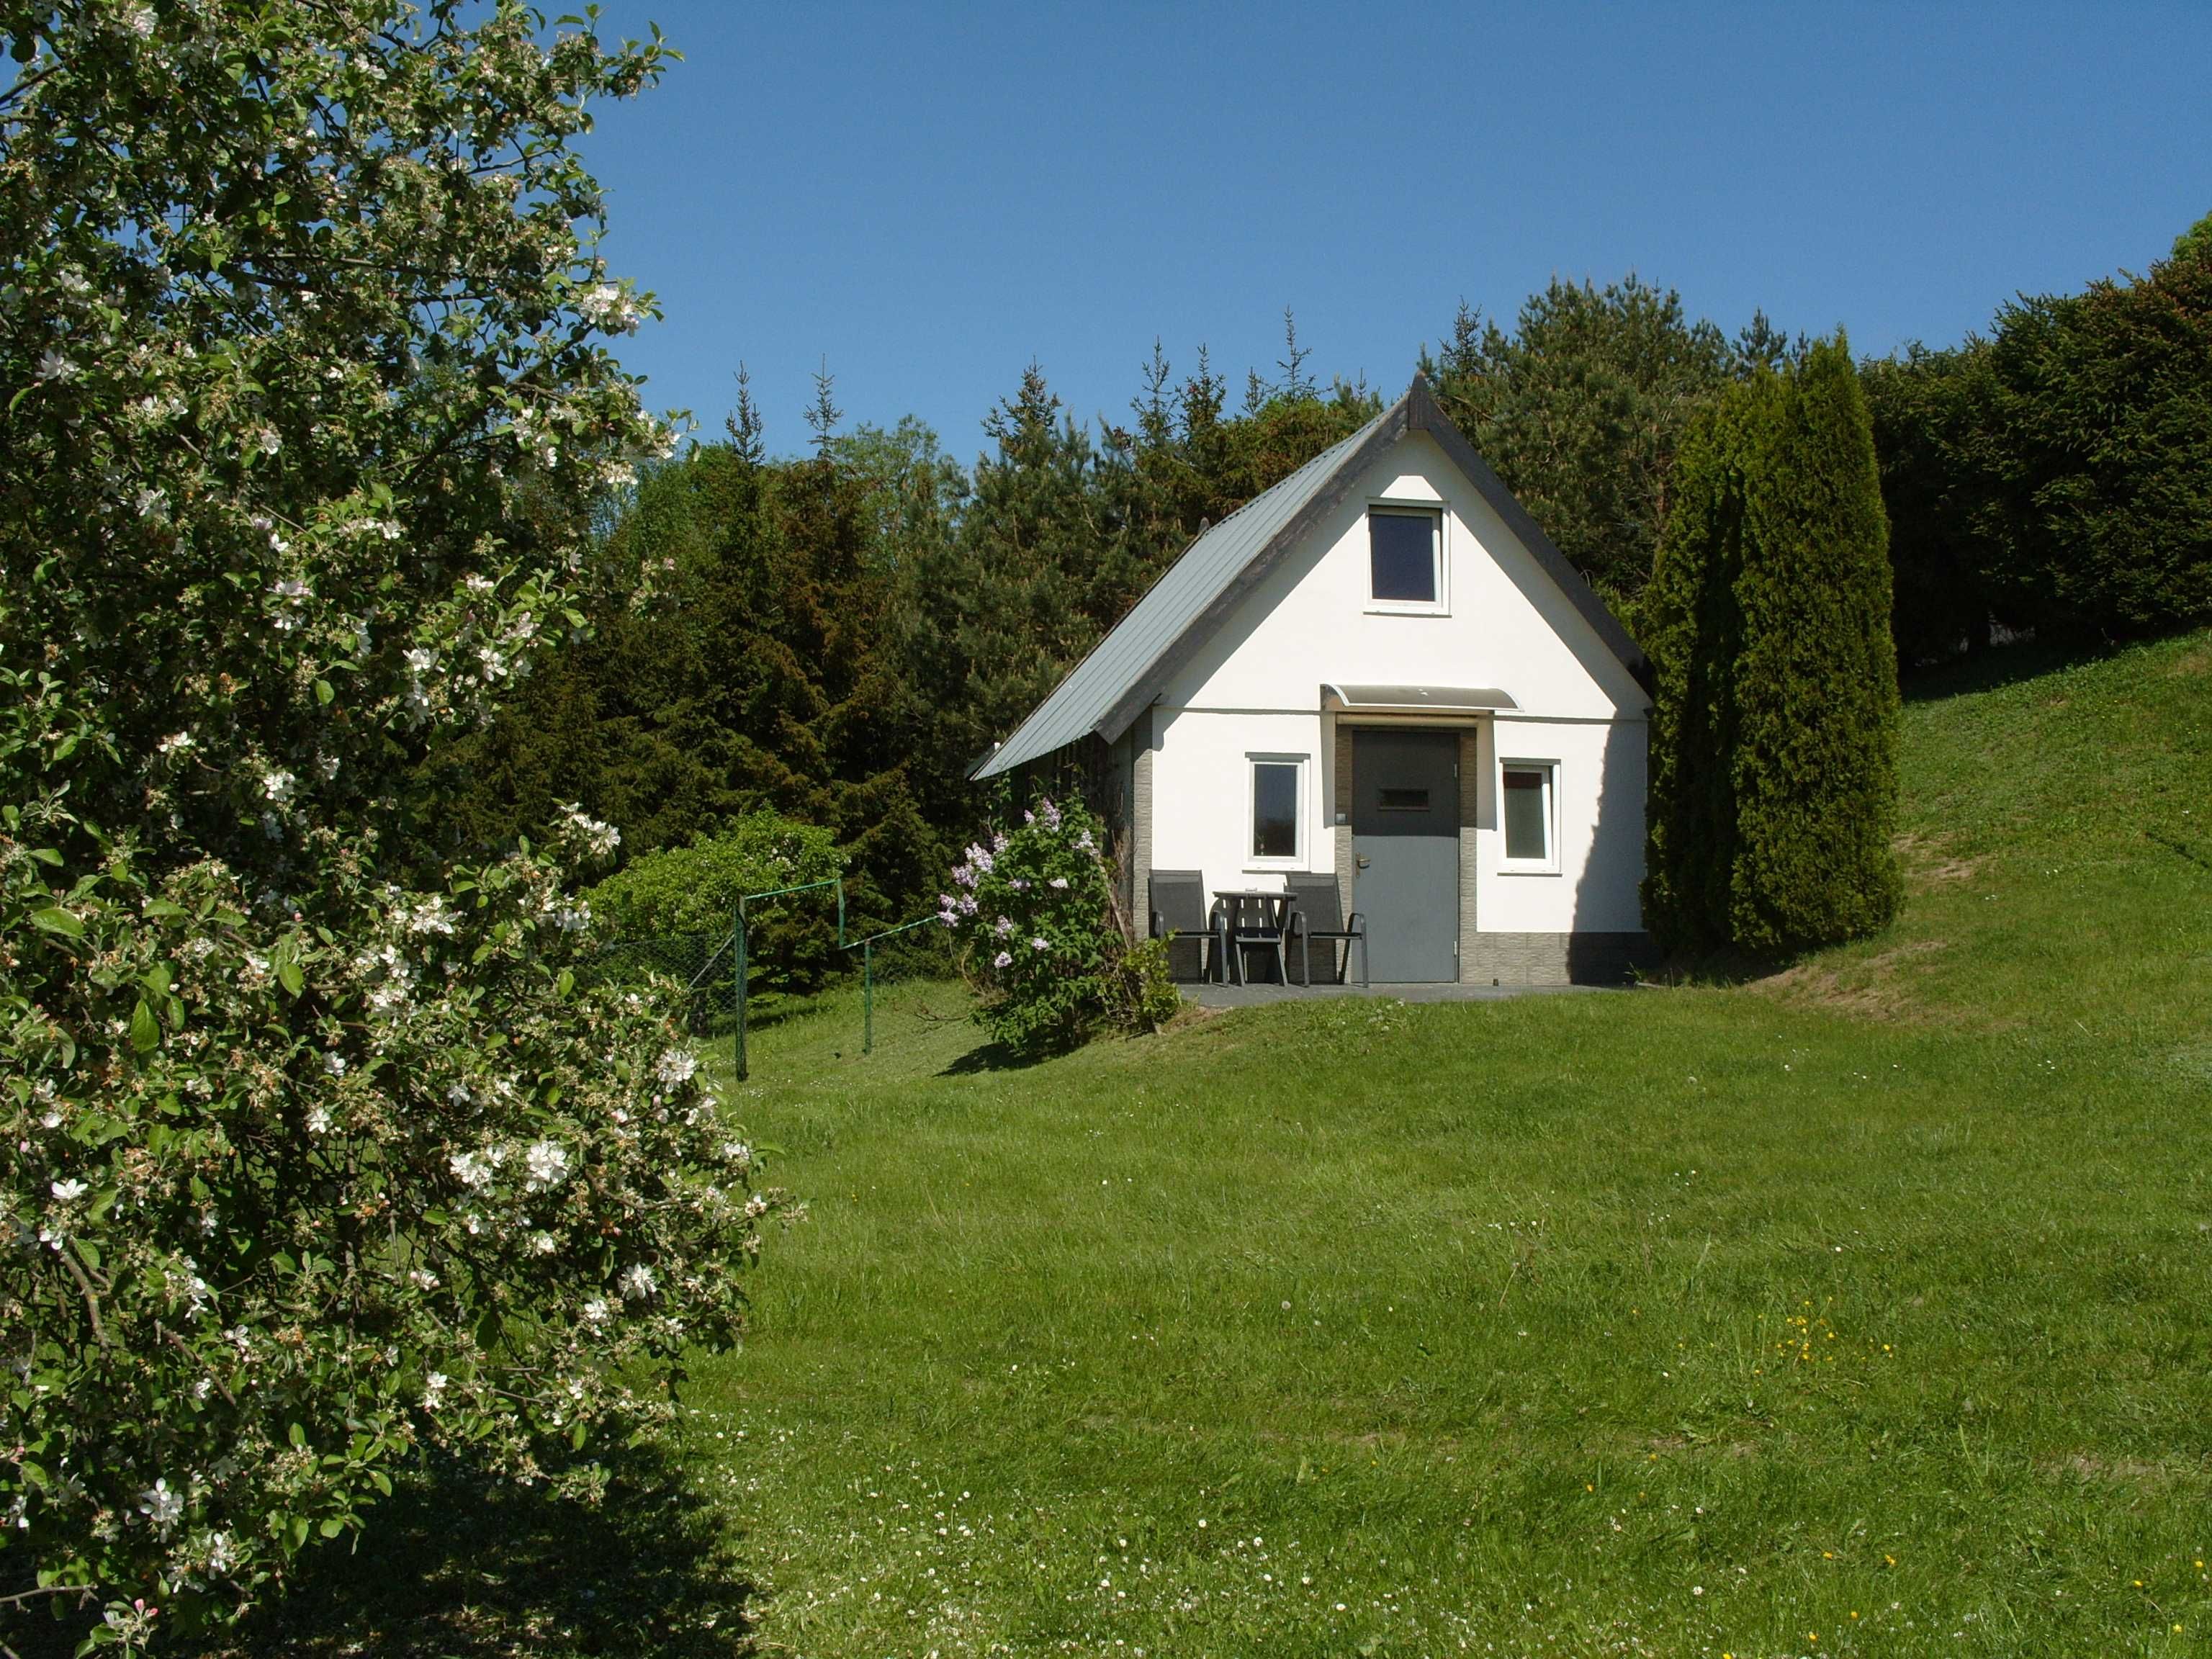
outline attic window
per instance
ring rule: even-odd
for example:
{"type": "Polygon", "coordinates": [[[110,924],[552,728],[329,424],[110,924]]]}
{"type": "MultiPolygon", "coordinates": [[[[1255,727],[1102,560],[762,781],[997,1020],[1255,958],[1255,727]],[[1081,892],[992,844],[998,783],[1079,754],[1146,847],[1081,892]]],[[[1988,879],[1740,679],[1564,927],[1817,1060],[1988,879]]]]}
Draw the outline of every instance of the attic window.
{"type": "Polygon", "coordinates": [[[1415,508],[1374,507],[1368,514],[1370,544],[1370,599],[1379,606],[1432,609],[1441,602],[1441,515],[1437,512],[1415,508]]]}

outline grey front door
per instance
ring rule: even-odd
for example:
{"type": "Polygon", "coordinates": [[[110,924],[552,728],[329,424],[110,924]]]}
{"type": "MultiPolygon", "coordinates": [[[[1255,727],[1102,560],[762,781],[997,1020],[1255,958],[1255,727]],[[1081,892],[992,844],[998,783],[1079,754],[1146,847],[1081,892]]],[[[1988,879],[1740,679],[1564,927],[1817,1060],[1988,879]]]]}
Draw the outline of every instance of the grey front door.
{"type": "Polygon", "coordinates": [[[1371,957],[1371,979],[1381,983],[1456,981],[1459,916],[1457,734],[1450,732],[1364,729],[1354,731],[1352,826],[1356,869],[1352,905],[1364,915],[1371,957]]]}

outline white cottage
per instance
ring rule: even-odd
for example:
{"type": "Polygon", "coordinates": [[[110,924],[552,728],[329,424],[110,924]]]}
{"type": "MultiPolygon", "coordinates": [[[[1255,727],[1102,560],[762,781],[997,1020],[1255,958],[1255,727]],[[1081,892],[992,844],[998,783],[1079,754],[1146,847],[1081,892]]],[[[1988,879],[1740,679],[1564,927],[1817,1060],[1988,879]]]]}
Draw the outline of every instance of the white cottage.
{"type": "Polygon", "coordinates": [[[1456,429],[1418,376],[1406,394],[1374,421],[1205,532],[976,772],[1083,784],[1116,830],[1125,905],[1144,916],[1153,871],[1200,870],[1210,890],[1279,888],[1292,872],[1333,874],[1346,908],[1364,914],[1376,982],[1535,983],[1617,979],[1644,945],[1639,909],[1650,699],[1648,664],[1621,625],[1456,429]]]}

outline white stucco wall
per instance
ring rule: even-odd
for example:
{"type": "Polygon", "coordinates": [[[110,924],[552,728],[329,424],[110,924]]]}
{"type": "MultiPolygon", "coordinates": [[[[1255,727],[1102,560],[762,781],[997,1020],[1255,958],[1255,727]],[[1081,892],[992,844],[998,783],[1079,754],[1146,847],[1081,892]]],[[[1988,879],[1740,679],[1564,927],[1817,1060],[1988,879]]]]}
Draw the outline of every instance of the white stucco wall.
{"type": "Polygon", "coordinates": [[[1322,684],[1502,687],[1521,707],[1480,724],[1485,738],[1477,800],[1477,928],[1499,933],[1628,932],[1638,928],[1648,696],[1474,488],[1425,434],[1413,433],[1369,470],[1329,519],[1263,580],[1226,623],[1176,672],[1154,710],[1152,868],[1202,870],[1210,886],[1279,885],[1282,869],[1249,858],[1249,757],[1305,756],[1300,869],[1334,870],[1334,718],[1320,712],[1322,684]],[[1368,507],[1395,502],[1443,508],[1445,579],[1442,615],[1380,612],[1369,603],[1368,507]],[[1497,809],[1499,757],[1557,762],[1559,873],[1540,875],[1504,872],[1497,809]]]}

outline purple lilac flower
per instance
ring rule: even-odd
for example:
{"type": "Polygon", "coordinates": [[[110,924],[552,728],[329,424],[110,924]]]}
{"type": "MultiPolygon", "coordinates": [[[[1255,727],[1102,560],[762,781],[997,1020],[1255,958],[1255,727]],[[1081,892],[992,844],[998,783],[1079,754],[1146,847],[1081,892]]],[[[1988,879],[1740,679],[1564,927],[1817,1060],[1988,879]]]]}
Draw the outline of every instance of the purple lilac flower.
{"type": "Polygon", "coordinates": [[[1087,852],[1095,850],[1095,844],[1091,830],[1085,830],[1079,836],[1076,844],[1080,849],[1087,852]]]}
{"type": "Polygon", "coordinates": [[[1002,951],[994,957],[993,964],[994,968],[1002,969],[1011,965],[1012,959],[1009,952],[1002,951]]]}
{"type": "Polygon", "coordinates": [[[1053,889],[1064,890],[1067,889],[1070,884],[1065,877],[1056,877],[1050,879],[1048,885],[1053,889]]]}
{"type": "MultiPolygon", "coordinates": [[[[965,850],[975,871],[984,873],[989,872],[994,868],[994,856],[992,852],[976,844],[972,844],[965,850]]],[[[1003,844],[1002,838],[1000,844],[1002,849],[1003,844]]]]}
{"type": "Polygon", "coordinates": [[[1015,930],[1015,924],[1011,918],[1002,915],[998,918],[994,929],[995,935],[1001,938],[1010,935],[1015,930]]]}
{"type": "Polygon", "coordinates": [[[1029,884],[1025,879],[1018,878],[1010,878],[1009,885],[1017,891],[1027,890],[1029,884]]]}
{"type": "Polygon", "coordinates": [[[951,872],[952,878],[957,884],[965,887],[973,887],[975,882],[975,872],[973,865],[964,862],[953,867],[951,872]]]}
{"type": "Polygon", "coordinates": [[[1032,938],[1030,942],[1032,949],[1038,951],[1042,951],[1050,948],[1048,940],[1041,936],[1032,938]]]}
{"type": "Polygon", "coordinates": [[[1047,798],[1040,803],[1039,814],[1048,829],[1055,830],[1060,828],[1062,818],[1061,811],[1050,799],[1047,798]]]}

